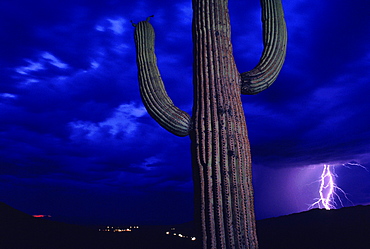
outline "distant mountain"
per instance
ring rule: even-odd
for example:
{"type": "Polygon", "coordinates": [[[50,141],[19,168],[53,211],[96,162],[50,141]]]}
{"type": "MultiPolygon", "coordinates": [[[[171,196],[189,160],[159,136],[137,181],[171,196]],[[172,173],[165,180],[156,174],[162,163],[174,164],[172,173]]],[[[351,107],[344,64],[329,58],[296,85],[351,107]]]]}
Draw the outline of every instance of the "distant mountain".
{"type": "MultiPolygon", "coordinates": [[[[76,248],[85,249],[104,249],[112,248],[135,249],[195,249],[199,244],[199,237],[196,242],[173,235],[181,233],[187,235],[193,235],[194,227],[193,222],[174,226],[176,230],[171,230],[171,226],[145,226],[132,232],[122,233],[99,232],[85,227],[47,220],[33,217],[0,202],[0,249],[72,249],[76,248]],[[170,235],[166,235],[166,231],[170,231],[170,235]]],[[[332,210],[323,210],[315,209],[300,213],[257,221],[257,228],[259,239],[260,249],[370,249],[370,206],[356,206],[332,210]]]]}

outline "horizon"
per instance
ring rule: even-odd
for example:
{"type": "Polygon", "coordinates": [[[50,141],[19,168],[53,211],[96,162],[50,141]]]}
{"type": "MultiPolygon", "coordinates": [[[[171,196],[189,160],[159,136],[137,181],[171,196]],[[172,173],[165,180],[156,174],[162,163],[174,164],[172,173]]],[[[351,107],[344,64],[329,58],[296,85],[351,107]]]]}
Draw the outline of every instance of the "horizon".
{"type": "MultiPolygon", "coordinates": [[[[0,202],[0,205],[4,207],[4,205],[9,207],[13,210],[18,211],[27,215],[31,218],[31,217],[36,219],[47,220],[59,223],[63,223],[73,225],[95,228],[104,228],[108,226],[116,228],[129,227],[141,228],[154,227],[173,227],[186,225],[189,226],[189,225],[194,226],[194,220],[190,220],[185,222],[179,223],[148,224],[142,223],[143,224],[135,223],[119,223],[101,224],[79,223],[69,223],[56,219],[51,215],[37,215],[26,213],[7,204],[3,202],[0,202]]],[[[328,209],[317,207],[306,210],[299,212],[286,214],[278,216],[270,217],[256,220],[257,222],[267,220],[271,220],[280,219],[289,216],[293,216],[309,212],[323,211],[326,212],[340,212],[344,209],[348,210],[348,209],[368,207],[370,208],[370,204],[358,204],[360,205],[349,206],[332,209],[326,210],[328,209]]]]}
{"type": "MultiPolygon", "coordinates": [[[[191,114],[193,101],[192,72],[192,12],[190,0],[169,1],[68,1],[58,2],[17,0],[0,3],[1,43],[3,48],[0,59],[0,201],[27,213],[49,214],[61,221],[83,223],[125,222],[130,223],[180,223],[193,219],[193,186],[189,138],[178,138],[161,128],[147,113],[141,101],[138,84],[132,21],[136,23],[154,15],[150,21],[156,32],[156,51],[160,72],[169,95],[180,108],[191,114]]],[[[242,96],[251,148],[256,219],[260,220],[307,210],[319,197],[320,178],[324,165],[332,165],[335,169],[337,185],[346,192],[349,201],[344,198],[343,206],[370,204],[370,102],[368,96],[370,92],[370,33],[366,31],[370,23],[370,2],[355,0],[313,2],[306,0],[289,1],[285,0],[283,4],[288,31],[288,44],[286,61],[275,83],[267,90],[254,96],[242,96]]],[[[240,72],[248,71],[256,65],[262,52],[261,8],[258,1],[233,1],[229,1],[234,57],[240,72]]]]}
{"type": "MultiPolygon", "coordinates": [[[[71,225],[34,218],[26,219],[21,214],[22,218],[15,216],[15,223],[10,219],[5,219],[5,222],[0,223],[0,229],[2,229],[2,245],[11,248],[87,248],[113,248],[125,245],[131,248],[198,248],[199,240],[189,224],[165,226],[140,226],[131,232],[124,232],[125,228],[110,227],[109,231],[100,227],[87,227],[71,225]]],[[[370,218],[370,206],[364,206],[348,207],[336,210],[317,209],[295,214],[264,220],[257,222],[257,230],[259,238],[259,248],[276,248],[293,249],[306,247],[313,248],[365,248],[370,244],[370,239],[368,235],[370,218]]],[[[2,211],[0,216],[11,218],[2,211]]],[[[6,204],[0,203],[0,209],[6,204]]]]}

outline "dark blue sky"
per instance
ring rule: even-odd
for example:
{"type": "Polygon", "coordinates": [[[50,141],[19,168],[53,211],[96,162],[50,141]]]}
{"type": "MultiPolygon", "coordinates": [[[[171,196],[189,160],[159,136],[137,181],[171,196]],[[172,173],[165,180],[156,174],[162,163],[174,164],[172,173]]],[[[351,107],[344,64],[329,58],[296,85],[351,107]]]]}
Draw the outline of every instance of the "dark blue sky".
{"type": "MultiPolygon", "coordinates": [[[[161,128],[147,114],[139,96],[132,25],[129,21],[139,22],[151,15],[155,15],[151,22],[156,31],[156,49],[159,67],[167,89],[175,104],[191,114],[192,106],[192,74],[191,1],[146,0],[138,1],[42,1],[6,0],[0,2],[0,171],[0,201],[31,214],[50,214],[57,220],[82,224],[98,224],[143,223],[150,224],[179,223],[191,220],[193,211],[190,148],[189,137],[178,138],[161,128]]],[[[252,149],[256,212],[258,219],[303,211],[318,197],[318,179],[324,164],[336,165],[337,185],[347,192],[352,203],[345,201],[344,205],[370,204],[370,172],[359,166],[346,167],[348,162],[356,162],[370,170],[370,14],[370,2],[361,0],[321,1],[296,0],[283,2],[288,29],[288,46],[286,62],[279,77],[272,87],[255,96],[242,96],[252,149]]],[[[230,0],[230,7],[234,53],[239,70],[243,72],[252,69],[258,61],[262,50],[259,0],[240,1],[230,0]]]]}

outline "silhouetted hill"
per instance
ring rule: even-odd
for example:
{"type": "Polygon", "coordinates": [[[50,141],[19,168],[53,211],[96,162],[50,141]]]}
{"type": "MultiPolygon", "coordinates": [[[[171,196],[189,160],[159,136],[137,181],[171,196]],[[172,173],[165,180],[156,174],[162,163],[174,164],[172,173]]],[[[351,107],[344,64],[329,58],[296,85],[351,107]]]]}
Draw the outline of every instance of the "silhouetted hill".
{"type": "MultiPolygon", "coordinates": [[[[171,226],[145,226],[132,232],[124,233],[101,232],[81,226],[67,224],[33,217],[0,202],[0,248],[5,249],[56,249],[60,248],[71,249],[75,248],[86,249],[124,248],[131,249],[196,249],[200,240],[193,241],[175,236],[172,233],[193,235],[194,227],[192,222],[175,226],[176,230],[171,232],[171,226]],[[170,231],[171,235],[166,235],[164,231],[170,231]]],[[[370,249],[370,206],[357,206],[328,211],[315,209],[300,213],[257,221],[260,249],[370,249]]]]}
{"type": "Polygon", "coordinates": [[[3,203],[0,203],[0,248],[9,249],[38,248],[38,249],[49,248],[101,248],[101,243],[97,237],[99,235],[97,231],[90,230],[84,227],[57,222],[33,217],[33,216],[26,214],[3,203]]]}
{"type": "Polygon", "coordinates": [[[257,222],[257,227],[260,245],[260,249],[370,249],[370,206],[356,206],[354,207],[348,207],[334,210],[314,209],[308,211],[275,218],[271,218],[263,220],[257,222]]]}
{"type": "MultiPolygon", "coordinates": [[[[132,249],[156,249],[195,248],[197,242],[175,236],[170,236],[165,234],[165,230],[170,230],[170,226],[147,226],[141,227],[136,231],[125,233],[101,232],[82,226],[72,225],[64,223],[37,218],[22,212],[0,202],[0,249],[85,249],[109,249],[113,248],[132,249]]],[[[192,225],[186,224],[184,229],[192,229],[192,225]]]]}

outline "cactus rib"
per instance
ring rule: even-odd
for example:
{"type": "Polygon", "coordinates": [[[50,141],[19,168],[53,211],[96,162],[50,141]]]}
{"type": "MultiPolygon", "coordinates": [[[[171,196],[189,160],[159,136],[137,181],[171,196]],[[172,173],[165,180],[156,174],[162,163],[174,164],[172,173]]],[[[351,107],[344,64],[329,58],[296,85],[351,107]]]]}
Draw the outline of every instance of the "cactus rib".
{"type": "Polygon", "coordinates": [[[152,25],[148,22],[149,17],[146,21],[142,21],[135,25],[135,41],[137,53],[137,60],[139,80],[141,97],[148,112],[162,127],[174,134],[181,137],[189,135],[191,120],[190,115],[175,106],[166,91],[157,66],[157,61],[154,49],[155,34],[152,25]]]}
{"type": "Polygon", "coordinates": [[[264,50],[260,60],[256,67],[249,71],[241,74],[241,93],[251,95],[259,93],[269,87],[276,79],[282,67],[286,55],[287,35],[286,25],[284,19],[284,13],[281,1],[271,0],[261,0],[262,10],[263,34],[264,50]]]}

